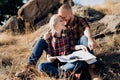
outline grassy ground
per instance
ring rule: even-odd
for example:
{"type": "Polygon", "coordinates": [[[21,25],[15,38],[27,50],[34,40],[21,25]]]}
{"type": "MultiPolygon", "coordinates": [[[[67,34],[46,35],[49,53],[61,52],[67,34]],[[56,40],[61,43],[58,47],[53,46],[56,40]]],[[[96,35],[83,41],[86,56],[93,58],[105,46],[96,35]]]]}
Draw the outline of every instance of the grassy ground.
{"type": "MultiPolygon", "coordinates": [[[[49,30],[48,26],[46,25],[45,25],[38,30],[32,33],[23,35],[14,36],[10,34],[6,33],[0,33],[0,80],[21,80],[17,78],[16,79],[15,74],[18,72],[23,70],[25,65],[26,65],[28,57],[30,54],[33,47],[33,45],[36,39],[41,36],[45,33],[45,31],[49,30]]],[[[96,73],[104,80],[119,80],[120,78],[120,38],[119,40],[120,34],[117,34],[112,36],[108,36],[106,37],[101,39],[97,39],[96,41],[98,45],[96,49],[95,50],[96,56],[101,60],[101,64],[99,64],[96,70],[96,73]]],[[[54,78],[51,78],[44,74],[40,74],[40,76],[36,76],[36,75],[32,73],[26,78],[22,80],[55,80],[54,78]]],[[[107,7],[102,6],[95,6],[97,10],[102,11],[107,14],[114,14],[113,8],[117,8],[116,7],[113,3],[112,5],[108,5],[107,7]],[[111,7],[111,8],[108,9],[108,6],[111,7]],[[115,6],[113,7],[110,6],[115,6]]],[[[46,61],[45,52],[44,55],[41,57],[39,62],[38,63],[42,61],[46,61]]],[[[37,65],[36,68],[37,70],[37,65]]]]}

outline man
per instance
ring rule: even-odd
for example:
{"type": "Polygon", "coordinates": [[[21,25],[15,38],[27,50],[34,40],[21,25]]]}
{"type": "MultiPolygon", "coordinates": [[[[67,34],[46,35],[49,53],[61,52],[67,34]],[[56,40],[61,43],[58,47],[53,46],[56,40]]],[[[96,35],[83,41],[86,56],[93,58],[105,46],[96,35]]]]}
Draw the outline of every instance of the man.
{"type": "MultiPolygon", "coordinates": [[[[72,31],[76,42],[76,44],[80,45],[78,44],[84,45],[80,47],[82,48],[81,49],[85,50],[86,51],[88,50],[89,51],[93,54],[94,54],[93,51],[93,50],[95,47],[95,43],[91,36],[90,28],[88,24],[84,18],[75,16],[73,15],[72,10],[70,6],[66,4],[65,4],[61,6],[58,11],[58,15],[59,15],[64,19],[66,23],[66,27],[71,30],[71,33],[72,31]]],[[[34,49],[33,47],[32,53],[29,58],[28,61],[27,68],[30,68],[35,66],[38,60],[41,56],[43,52],[43,49],[44,51],[47,47],[47,44],[44,39],[45,39],[49,38],[49,34],[48,36],[44,36],[43,38],[38,39],[38,40],[35,44],[34,49]]]]}
{"type": "MultiPolygon", "coordinates": [[[[87,22],[84,18],[73,15],[72,10],[70,6],[66,4],[63,5],[59,8],[58,13],[66,22],[66,26],[70,29],[72,30],[76,43],[76,44],[81,45],[85,45],[81,47],[83,50],[87,51],[88,50],[90,53],[94,54],[93,50],[96,46],[96,44],[92,38],[91,36],[90,27],[87,22]],[[87,48],[87,50],[85,49],[87,48]]],[[[95,66],[94,64],[91,64],[90,67],[89,71],[90,70],[91,77],[92,75],[92,80],[100,80],[97,75],[94,74],[94,70],[95,66]]]]}

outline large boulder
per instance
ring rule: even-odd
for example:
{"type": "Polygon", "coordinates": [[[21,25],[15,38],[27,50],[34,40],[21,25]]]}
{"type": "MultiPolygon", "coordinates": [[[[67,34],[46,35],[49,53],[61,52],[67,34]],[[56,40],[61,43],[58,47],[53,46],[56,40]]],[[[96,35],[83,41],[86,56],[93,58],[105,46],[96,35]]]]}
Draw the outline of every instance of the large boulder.
{"type": "Polygon", "coordinates": [[[18,10],[18,16],[22,18],[21,19],[25,21],[30,23],[31,26],[33,26],[45,17],[46,17],[49,12],[53,10],[54,10],[55,6],[57,6],[59,2],[59,0],[30,0],[18,10]]]}
{"type": "Polygon", "coordinates": [[[96,11],[96,10],[86,6],[85,6],[76,5],[72,7],[73,11],[74,14],[84,17],[90,22],[95,22],[93,21],[99,20],[105,16],[105,14],[98,11],[96,11]]]}
{"type": "Polygon", "coordinates": [[[100,33],[105,33],[119,31],[120,29],[120,16],[114,15],[106,15],[106,16],[98,22],[103,23],[108,26],[107,27],[107,28],[100,33]]]}
{"type": "Polygon", "coordinates": [[[109,35],[113,34],[118,33],[120,32],[120,16],[118,15],[107,15],[99,21],[95,23],[93,23],[91,24],[92,28],[92,31],[96,31],[94,33],[95,36],[93,37],[97,38],[101,37],[105,37],[105,35],[109,35]]]}

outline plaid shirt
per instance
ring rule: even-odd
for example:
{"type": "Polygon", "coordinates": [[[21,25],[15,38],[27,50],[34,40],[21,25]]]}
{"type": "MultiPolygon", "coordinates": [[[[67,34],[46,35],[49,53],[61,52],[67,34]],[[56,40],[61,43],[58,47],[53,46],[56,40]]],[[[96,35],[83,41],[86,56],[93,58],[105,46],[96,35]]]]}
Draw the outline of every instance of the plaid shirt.
{"type": "Polygon", "coordinates": [[[75,45],[72,34],[71,34],[70,30],[66,30],[62,32],[61,31],[61,36],[59,37],[57,37],[55,33],[53,37],[51,34],[51,37],[46,40],[47,44],[48,44],[48,48],[46,50],[47,54],[51,55],[52,56],[58,56],[70,54],[72,53],[72,49],[74,49],[74,45],[75,45]]]}
{"type": "Polygon", "coordinates": [[[79,38],[80,40],[80,38],[84,33],[84,31],[86,27],[90,27],[86,20],[84,18],[76,16],[74,16],[74,20],[73,21],[68,23],[66,26],[67,27],[71,30],[74,36],[75,41],[77,41],[79,38]]]}

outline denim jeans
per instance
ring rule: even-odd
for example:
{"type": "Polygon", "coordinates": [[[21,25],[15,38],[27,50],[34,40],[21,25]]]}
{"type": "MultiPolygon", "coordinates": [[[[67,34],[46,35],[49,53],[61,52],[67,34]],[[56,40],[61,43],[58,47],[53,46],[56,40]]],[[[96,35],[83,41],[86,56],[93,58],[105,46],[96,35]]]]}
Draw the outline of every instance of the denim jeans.
{"type": "MultiPolygon", "coordinates": [[[[33,49],[32,53],[29,58],[28,61],[30,64],[34,64],[35,65],[38,60],[41,56],[43,52],[43,49],[44,51],[47,47],[47,44],[44,39],[40,38],[40,40],[39,38],[35,45],[33,49]]],[[[52,63],[48,62],[43,63],[45,62],[41,63],[40,63],[38,67],[39,70],[42,70],[46,72],[50,72],[52,74],[58,74],[58,70],[56,66],[57,65],[52,63]]],[[[82,66],[82,62],[80,61],[76,61],[78,62],[68,63],[67,63],[64,65],[62,67],[63,70],[68,71],[66,70],[73,71],[75,69],[77,69],[81,67],[82,66]]],[[[93,50],[90,50],[88,47],[88,40],[86,36],[82,36],[78,41],[78,43],[76,44],[80,45],[78,44],[83,45],[84,45],[88,48],[89,52],[92,52],[90,53],[94,54],[93,50]]]]}
{"type": "Polygon", "coordinates": [[[81,71],[78,72],[77,70],[81,68],[83,66],[83,62],[81,61],[76,61],[74,62],[69,62],[64,65],[61,66],[61,69],[67,72],[68,70],[68,72],[72,72],[75,71],[76,73],[76,70],[79,74],[81,71]]]}
{"type": "Polygon", "coordinates": [[[89,49],[88,44],[88,40],[86,36],[84,35],[82,36],[81,37],[78,41],[77,44],[79,45],[83,45],[87,47],[88,51],[92,54],[94,54],[94,51],[89,49]]]}
{"type": "Polygon", "coordinates": [[[28,63],[31,64],[36,65],[36,64],[38,60],[41,56],[43,52],[47,47],[47,44],[44,39],[40,38],[39,38],[35,44],[33,48],[32,52],[28,59],[28,63]]]}
{"type": "Polygon", "coordinates": [[[54,76],[58,77],[59,76],[58,63],[56,62],[41,62],[38,66],[38,70],[42,71],[46,73],[50,76],[54,76]]]}
{"type": "MultiPolygon", "coordinates": [[[[38,65],[38,69],[41,71],[46,72],[48,75],[58,77],[62,75],[59,75],[60,70],[67,72],[71,72],[75,71],[79,72],[77,71],[79,68],[79,71],[83,64],[81,61],[72,62],[66,63],[62,63],[64,64],[60,63],[63,65],[59,65],[59,62],[54,62],[56,61],[52,62],[42,62],[38,65]],[[60,66],[62,67],[59,67],[60,66]]],[[[80,70],[79,73],[81,72],[80,70]]]]}

